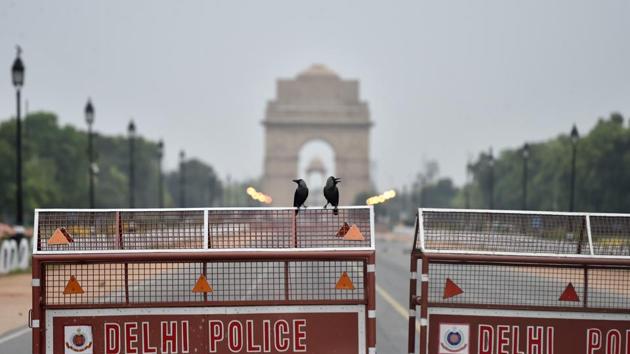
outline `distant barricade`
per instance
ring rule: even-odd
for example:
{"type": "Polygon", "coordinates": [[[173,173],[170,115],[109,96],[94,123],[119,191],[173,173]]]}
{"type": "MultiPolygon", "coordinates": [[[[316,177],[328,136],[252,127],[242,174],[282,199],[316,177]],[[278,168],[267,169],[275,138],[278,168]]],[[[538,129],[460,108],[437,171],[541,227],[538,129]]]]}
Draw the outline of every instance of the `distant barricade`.
{"type": "Polygon", "coordinates": [[[17,235],[13,228],[4,224],[0,224],[0,276],[19,270],[26,270],[30,265],[32,245],[31,242],[32,230],[28,229],[24,235],[17,235]]]}

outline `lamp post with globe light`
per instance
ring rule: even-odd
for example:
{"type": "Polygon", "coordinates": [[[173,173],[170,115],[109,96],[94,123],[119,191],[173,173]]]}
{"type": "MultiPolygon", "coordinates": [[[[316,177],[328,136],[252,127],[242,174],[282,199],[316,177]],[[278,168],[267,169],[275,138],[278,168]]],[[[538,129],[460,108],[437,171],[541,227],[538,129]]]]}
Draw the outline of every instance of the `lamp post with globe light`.
{"type": "Polygon", "coordinates": [[[579,133],[575,124],[574,124],[570,133],[570,139],[572,146],[572,154],[571,171],[570,194],[570,200],[569,211],[575,211],[575,194],[576,172],[576,165],[577,145],[579,141],[579,133]]]}
{"type": "Polygon", "coordinates": [[[179,195],[180,199],[180,207],[184,208],[186,204],[185,187],[185,154],[184,150],[181,150],[179,155],[180,161],[180,174],[179,179],[180,185],[179,187],[180,191],[179,195]]]}
{"type": "Polygon", "coordinates": [[[157,153],[158,161],[158,204],[159,208],[163,208],[164,207],[163,198],[163,182],[162,165],[162,161],[164,153],[164,144],[162,139],[160,139],[157,146],[158,150],[158,155],[157,153]]]}
{"type": "Polygon", "coordinates": [[[16,234],[21,235],[24,233],[23,226],[24,222],[23,215],[23,192],[22,169],[22,153],[21,120],[21,90],[24,84],[25,68],[20,57],[21,53],[21,49],[18,45],[17,50],[17,54],[12,66],[12,81],[16,91],[16,188],[16,234]]]}
{"type": "Polygon", "coordinates": [[[95,114],[93,105],[90,98],[88,100],[84,111],[85,115],[85,119],[88,126],[88,149],[89,171],[89,205],[91,209],[95,209],[95,203],[94,182],[96,170],[96,166],[94,161],[93,144],[93,131],[92,129],[94,121],[94,116],[95,114]]]}
{"type": "Polygon", "coordinates": [[[136,131],[136,127],[134,121],[130,120],[128,127],[129,151],[129,207],[134,209],[135,205],[135,201],[134,196],[135,192],[134,159],[134,143],[136,131]]]}
{"type": "Polygon", "coordinates": [[[527,191],[528,169],[528,162],[530,155],[530,149],[529,144],[525,143],[522,149],[523,168],[522,187],[522,210],[527,210],[527,191]]]}

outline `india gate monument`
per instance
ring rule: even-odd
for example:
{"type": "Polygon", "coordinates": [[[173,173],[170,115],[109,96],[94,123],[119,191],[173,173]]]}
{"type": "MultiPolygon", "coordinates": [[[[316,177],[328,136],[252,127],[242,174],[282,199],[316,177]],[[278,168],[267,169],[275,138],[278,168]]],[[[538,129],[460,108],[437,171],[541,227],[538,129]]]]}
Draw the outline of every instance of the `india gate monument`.
{"type": "Polygon", "coordinates": [[[358,194],[372,190],[370,173],[369,135],[372,124],[367,103],[359,99],[359,80],[348,80],[340,78],[335,72],[323,65],[315,64],[301,73],[294,79],[281,79],[277,81],[276,98],[267,103],[266,114],[263,124],[265,131],[264,172],[262,182],[262,192],[273,196],[273,206],[292,206],[295,187],[294,178],[303,178],[309,185],[310,192],[306,205],[311,206],[323,206],[321,193],[323,182],[319,185],[312,185],[306,174],[333,174],[342,179],[340,186],[340,206],[353,204],[358,194]],[[323,166],[321,159],[317,157],[310,161],[305,173],[298,171],[298,161],[301,149],[311,141],[324,141],[332,150],[334,168],[330,166],[323,166]]]}

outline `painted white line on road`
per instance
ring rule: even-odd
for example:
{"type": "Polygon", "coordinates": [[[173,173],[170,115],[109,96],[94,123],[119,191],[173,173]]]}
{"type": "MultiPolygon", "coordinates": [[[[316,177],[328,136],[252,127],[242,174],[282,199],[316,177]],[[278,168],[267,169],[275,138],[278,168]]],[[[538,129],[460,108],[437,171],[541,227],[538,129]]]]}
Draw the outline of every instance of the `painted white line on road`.
{"type": "Polygon", "coordinates": [[[25,327],[4,337],[0,338],[0,344],[4,343],[15,338],[26,334],[32,331],[31,330],[31,329],[27,327],[25,327]]]}
{"type": "MultiPolygon", "coordinates": [[[[409,310],[407,309],[396,300],[385,290],[376,283],[376,292],[398,313],[406,320],[410,319],[409,318],[409,310]]],[[[416,331],[419,332],[420,330],[420,325],[416,320],[416,331]]]]}

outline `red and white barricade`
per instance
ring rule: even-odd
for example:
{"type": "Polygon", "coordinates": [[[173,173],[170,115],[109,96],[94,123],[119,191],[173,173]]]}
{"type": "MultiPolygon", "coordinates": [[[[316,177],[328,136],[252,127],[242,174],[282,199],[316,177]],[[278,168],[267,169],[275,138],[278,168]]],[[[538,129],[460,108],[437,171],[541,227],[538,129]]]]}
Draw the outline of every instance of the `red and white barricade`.
{"type": "Polygon", "coordinates": [[[296,215],[293,208],[171,209],[137,210],[36,210],[33,255],[33,305],[30,321],[33,332],[33,353],[43,354],[84,353],[375,353],[375,259],[373,209],[368,207],[339,208],[338,216],[330,210],[310,208],[296,215]]]}
{"type": "Polygon", "coordinates": [[[630,354],[630,215],[470,210],[419,209],[411,261],[409,320],[409,353],[439,354],[630,354]]]}

